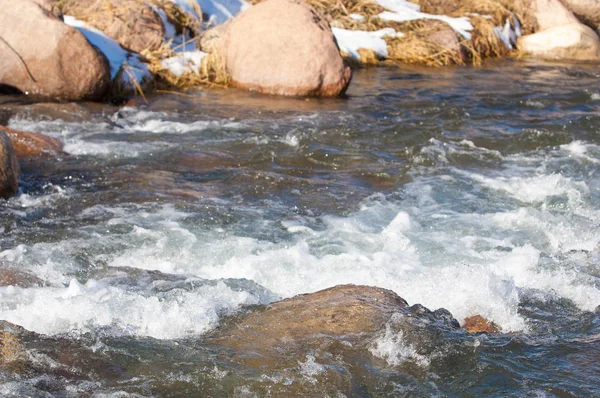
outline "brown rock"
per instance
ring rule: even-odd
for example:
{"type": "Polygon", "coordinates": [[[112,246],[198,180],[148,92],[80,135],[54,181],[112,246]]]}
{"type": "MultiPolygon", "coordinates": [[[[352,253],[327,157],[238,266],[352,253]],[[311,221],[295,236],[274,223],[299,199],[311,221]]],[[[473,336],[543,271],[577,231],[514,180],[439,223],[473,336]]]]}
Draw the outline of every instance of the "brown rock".
{"type": "Polygon", "coordinates": [[[435,31],[428,35],[427,34],[426,40],[437,45],[442,49],[459,53],[461,52],[461,48],[456,32],[451,28],[445,27],[441,29],[436,31],[435,31]]]}
{"type": "Polygon", "coordinates": [[[595,32],[590,28],[580,23],[560,26],[542,31],[534,34],[524,36],[518,39],[517,45],[520,51],[532,55],[547,59],[561,59],[572,60],[595,61],[600,60],[600,40],[595,32]]]}
{"type": "Polygon", "coordinates": [[[12,286],[27,287],[42,286],[44,281],[36,277],[21,271],[15,269],[9,268],[0,268],[0,286],[12,286]]]}
{"type": "Polygon", "coordinates": [[[569,10],[571,10],[580,21],[593,28],[598,29],[600,26],[600,0],[563,0],[563,2],[569,10]]]}
{"type": "Polygon", "coordinates": [[[0,198],[7,199],[16,194],[18,190],[18,181],[20,173],[20,170],[16,156],[10,140],[6,134],[0,131],[0,198]]]}
{"type": "Polygon", "coordinates": [[[10,0],[0,0],[0,38],[0,85],[12,87],[24,93],[43,98],[63,100],[100,99],[107,90],[110,80],[110,71],[108,62],[104,56],[88,42],[80,32],[51,16],[37,4],[29,0],[14,1],[10,0]]]}
{"type": "Polygon", "coordinates": [[[477,315],[466,318],[462,327],[470,333],[500,333],[500,328],[496,324],[486,319],[479,315],[477,315]]]}
{"type": "Polygon", "coordinates": [[[371,335],[382,330],[393,314],[408,306],[404,300],[391,291],[373,287],[349,285],[342,285],[307,295],[301,295],[269,305],[264,311],[252,313],[240,321],[235,321],[235,328],[227,328],[216,335],[212,342],[220,346],[232,349],[236,352],[260,352],[262,356],[275,355],[286,347],[293,350],[299,346],[310,346],[312,342],[319,345],[324,336],[338,338],[342,337],[346,340],[356,340],[365,335],[371,335]]]}
{"type": "Polygon", "coordinates": [[[573,13],[558,0],[532,0],[532,7],[533,15],[536,21],[539,31],[579,22],[573,13]]]}
{"type": "Polygon", "coordinates": [[[2,126],[0,126],[0,131],[5,133],[10,139],[16,155],[18,158],[25,157],[35,157],[46,154],[55,154],[61,152],[63,147],[62,143],[58,140],[48,136],[39,133],[19,131],[2,126]]]}
{"type": "Polygon", "coordinates": [[[523,53],[543,58],[550,59],[582,60],[587,61],[600,59],[600,38],[592,29],[580,23],[574,14],[558,0],[532,0],[531,7],[533,16],[539,29],[536,33],[520,37],[517,43],[518,49],[523,53]]]}
{"type": "Polygon", "coordinates": [[[53,16],[58,19],[63,20],[63,14],[60,8],[51,0],[31,0],[37,4],[49,14],[47,15],[49,15],[53,16]]]}
{"type": "Polygon", "coordinates": [[[294,96],[336,96],[344,93],[351,80],[351,69],[344,64],[330,28],[324,18],[312,7],[300,0],[268,0],[251,8],[233,20],[224,40],[222,51],[224,56],[227,71],[230,75],[232,84],[239,87],[270,94],[294,96]]]}
{"type": "Polygon", "coordinates": [[[231,19],[225,23],[214,27],[205,31],[201,34],[198,42],[198,46],[200,50],[207,53],[211,53],[217,51],[222,45],[226,34],[231,24],[231,19]]]}
{"type": "Polygon", "coordinates": [[[155,50],[163,44],[164,40],[165,28],[159,15],[145,1],[139,0],[62,0],[62,6],[63,12],[83,21],[100,30],[116,41],[124,48],[138,53],[146,49],[155,50]]]}

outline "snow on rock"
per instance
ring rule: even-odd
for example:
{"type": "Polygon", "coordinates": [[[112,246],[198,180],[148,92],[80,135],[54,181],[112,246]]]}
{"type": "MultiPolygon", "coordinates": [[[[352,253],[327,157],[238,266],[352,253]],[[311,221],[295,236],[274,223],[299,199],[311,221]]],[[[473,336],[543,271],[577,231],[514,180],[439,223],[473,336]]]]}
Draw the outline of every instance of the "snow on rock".
{"type": "Polygon", "coordinates": [[[403,33],[398,33],[392,28],[387,28],[372,32],[357,30],[353,31],[339,28],[332,28],[333,33],[339,46],[340,50],[348,54],[355,59],[360,59],[360,55],[358,53],[358,49],[362,48],[371,50],[380,57],[385,57],[388,55],[387,44],[383,37],[387,36],[394,37],[401,37],[403,33]]]}
{"type": "Polygon", "coordinates": [[[221,24],[251,6],[245,0],[169,0],[190,15],[195,16],[198,21],[201,22],[201,16],[199,16],[192,2],[196,1],[202,12],[202,13],[207,15],[209,19],[209,23],[221,24]]]}
{"type": "Polygon", "coordinates": [[[167,58],[162,60],[161,63],[162,66],[169,70],[170,73],[178,77],[182,76],[185,72],[195,72],[200,68],[202,60],[207,54],[201,51],[197,50],[198,51],[184,52],[180,53],[173,57],[167,58]]]}
{"type": "Polygon", "coordinates": [[[114,80],[121,68],[127,72],[122,74],[122,79],[124,83],[132,85],[134,79],[140,82],[146,78],[151,76],[146,64],[141,62],[138,55],[129,52],[124,49],[115,41],[107,36],[101,31],[88,25],[84,22],[77,19],[71,16],[64,16],[64,22],[68,25],[78,29],[92,45],[96,46],[106,57],[110,63],[111,77],[114,80]]]}
{"type": "Polygon", "coordinates": [[[448,24],[457,32],[466,39],[470,39],[473,28],[468,17],[454,18],[442,15],[434,15],[420,12],[420,8],[418,5],[411,3],[406,0],[376,0],[378,4],[388,10],[378,15],[381,19],[389,21],[402,22],[423,19],[430,19],[443,21],[448,24]]]}

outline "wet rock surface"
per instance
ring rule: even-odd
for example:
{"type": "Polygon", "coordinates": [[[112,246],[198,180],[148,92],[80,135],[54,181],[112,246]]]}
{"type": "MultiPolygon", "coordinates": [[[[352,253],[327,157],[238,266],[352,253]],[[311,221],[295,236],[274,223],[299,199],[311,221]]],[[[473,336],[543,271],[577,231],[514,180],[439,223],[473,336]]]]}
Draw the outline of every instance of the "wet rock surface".
{"type": "Polygon", "coordinates": [[[62,143],[58,140],[48,136],[39,133],[22,131],[0,126],[0,131],[5,133],[11,141],[16,155],[18,158],[27,157],[46,156],[60,153],[63,147],[62,143]]]}
{"type": "Polygon", "coordinates": [[[16,194],[18,190],[18,182],[20,174],[20,170],[16,155],[10,139],[5,133],[0,130],[0,198],[4,198],[6,199],[16,194]]]}
{"type": "Polygon", "coordinates": [[[335,96],[343,94],[351,80],[351,69],[344,64],[328,23],[315,9],[300,0],[268,0],[251,8],[232,21],[224,40],[223,51],[227,71],[231,76],[232,84],[238,87],[269,94],[293,96],[335,96]]]}
{"type": "Polygon", "coordinates": [[[490,321],[479,315],[477,315],[466,318],[462,326],[466,330],[470,333],[496,333],[500,332],[500,328],[494,323],[490,321]]]}

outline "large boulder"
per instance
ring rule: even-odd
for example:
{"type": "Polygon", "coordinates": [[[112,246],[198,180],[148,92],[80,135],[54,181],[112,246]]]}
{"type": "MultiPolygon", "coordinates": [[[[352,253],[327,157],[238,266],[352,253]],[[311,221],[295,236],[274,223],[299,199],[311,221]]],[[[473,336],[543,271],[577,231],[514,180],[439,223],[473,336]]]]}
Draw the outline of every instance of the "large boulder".
{"type": "Polygon", "coordinates": [[[0,198],[7,199],[16,194],[18,190],[18,181],[20,173],[20,170],[18,162],[10,140],[4,132],[0,131],[0,198]]]}
{"type": "Polygon", "coordinates": [[[591,28],[582,24],[572,12],[562,3],[558,0],[532,0],[531,4],[533,16],[540,31],[533,34],[520,37],[517,43],[519,50],[527,54],[549,59],[583,60],[587,61],[600,59],[600,38],[591,28]]]}
{"type": "Polygon", "coordinates": [[[263,93],[294,96],[336,96],[344,93],[351,80],[351,69],[343,61],[331,30],[325,19],[312,7],[300,0],[267,0],[249,9],[233,20],[224,39],[222,51],[227,69],[233,85],[263,93]]]}
{"type": "Polygon", "coordinates": [[[442,309],[432,312],[420,305],[408,306],[406,301],[391,291],[375,287],[351,285],[341,285],[314,293],[298,296],[271,304],[265,310],[252,312],[241,319],[225,322],[225,326],[208,338],[207,342],[231,350],[234,361],[257,367],[285,366],[304,357],[308,351],[342,344],[356,349],[369,350],[381,335],[391,328],[402,334],[408,344],[414,345],[415,349],[426,352],[439,344],[439,329],[458,330],[459,324],[448,311],[442,309]],[[429,330],[432,325],[435,331],[429,330]]]}
{"type": "Polygon", "coordinates": [[[147,2],[140,0],[60,0],[61,7],[65,15],[70,15],[100,30],[120,44],[123,48],[139,53],[146,49],[154,50],[161,46],[164,41],[165,29],[160,16],[147,2]]]}
{"type": "Polygon", "coordinates": [[[63,147],[62,143],[58,140],[40,133],[28,132],[13,129],[2,126],[0,126],[0,132],[4,132],[10,139],[17,158],[28,157],[37,157],[43,155],[50,155],[62,152],[63,147]]]}
{"type": "Polygon", "coordinates": [[[563,0],[563,3],[576,15],[579,20],[587,25],[597,29],[600,27],[600,0],[563,0]]]}
{"type": "Polygon", "coordinates": [[[110,71],[108,62],[103,54],[93,47],[79,31],[66,25],[60,20],[31,0],[0,0],[0,38],[0,86],[8,87],[36,97],[69,101],[85,99],[100,99],[108,89],[110,81],[110,71]]]}

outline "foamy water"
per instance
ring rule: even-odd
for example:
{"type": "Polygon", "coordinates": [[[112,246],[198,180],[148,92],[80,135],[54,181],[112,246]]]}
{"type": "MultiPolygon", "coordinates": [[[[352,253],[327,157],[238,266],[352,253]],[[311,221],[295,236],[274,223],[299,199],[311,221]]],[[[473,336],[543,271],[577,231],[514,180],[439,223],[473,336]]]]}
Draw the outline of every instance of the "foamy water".
{"type": "MultiPolygon", "coordinates": [[[[224,110],[221,103],[199,102],[205,107],[196,112],[158,105],[108,109],[83,121],[63,121],[20,111],[8,121],[12,128],[43,132],[64,142],[66,154],[51,166],[25,165],[21,195],[2,204],[0,265],[21,271],[40,282],[28,287],[0,286],[0,318],[43,335],[76,338],[99,334],[117,339],[200,339],[220,325],[222,320],[250,305],[261,304],[346,283],[377,286],[393,290],[411,304],[447,309],[459,321],[478,314],[497,324],[504,333],[534,337],[546,323],[557,329],[572,314],[590,314],[600,303],[600,210],[599,145],[596,130],[590,127],[596,94],[575,96],[581,116],[567,123],[569,102],[563,98],[518,98],[486,94],[484,82],[480,100],[420,99],[418,104],[405,102],[400,84],[380,93],[367,85],[344,101],[328,103],[292,102],[292,106],[265,110],[263,97],[224,110]],[[564,134],[567,124],[576,126],[564,134]]],[[[369,352],[392,368],[416,366],[419,372],[438,372],[436,362],[445,354],[423,355],[406,335],[388,327],[370,345],[369,352]]],[[[322,376],[333,369],[322,356],[307,352],[294,368],[310,386],[318,386],[322,376]]],[[[297,379],[280,374],[264,376],[275,384],[297,379]]],[[[421,77],[423,96],[433,95],[428,78],[421,77]]],[[[172,379],[187,384],[190,376],[171,371],[172,379]]],[[[479,349],[479,340],[459,343],[470,351],[479,349]]]]}

